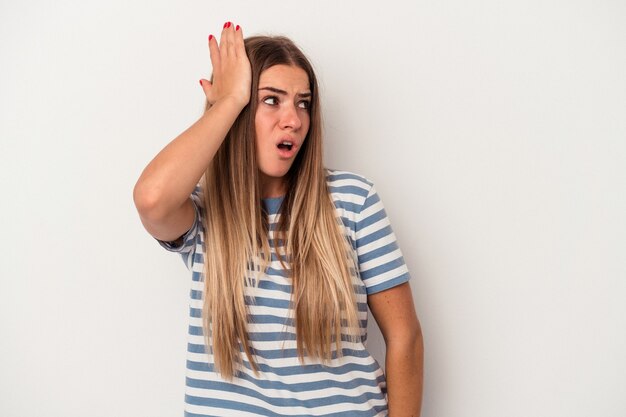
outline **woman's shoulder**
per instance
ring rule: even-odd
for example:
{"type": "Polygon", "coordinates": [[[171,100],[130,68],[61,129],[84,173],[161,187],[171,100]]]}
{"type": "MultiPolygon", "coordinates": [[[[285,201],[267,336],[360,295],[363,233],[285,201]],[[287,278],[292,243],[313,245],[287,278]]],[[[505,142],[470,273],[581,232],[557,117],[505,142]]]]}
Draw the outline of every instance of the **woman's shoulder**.
{"type": "Polygon", "coordinates": [[[329,190],[336,203],[338,200],[347,201],[361,205],[365,202],[365,200],[372,191],[373,187],[373,183],[367,178],[353,172],[326,168],[327,174],[326,179],[329,190]]]}
{"type": "Polygon", "coordinates": [[[360,187],[365,189],[369,189],[373,186],[373,182],[367,178],[359,174],[353,172],[342,170],[326,168],[327,176],[326,174],[327,183],[331,186],[335,184],[349,184],[360,187]]]}

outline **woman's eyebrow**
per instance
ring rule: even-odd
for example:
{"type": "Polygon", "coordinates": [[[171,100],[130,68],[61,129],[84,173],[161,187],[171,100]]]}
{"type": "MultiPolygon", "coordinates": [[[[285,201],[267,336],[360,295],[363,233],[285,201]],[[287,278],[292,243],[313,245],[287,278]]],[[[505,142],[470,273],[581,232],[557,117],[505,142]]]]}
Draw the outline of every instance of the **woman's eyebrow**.
{"type": "MultiPolygon", "coordinates": [[[[283,95],[287,95],[287,92],[283,90],[274,87],[268,86],[269,87],[265,87],[259,88],[259,92],[261,90],[266,90],[279,94],[283,95]]],[[[304,93],[298,93],[297,95],[301,97],[309,97],[311,96],[311,92],[306,92],[304,93]]]]}

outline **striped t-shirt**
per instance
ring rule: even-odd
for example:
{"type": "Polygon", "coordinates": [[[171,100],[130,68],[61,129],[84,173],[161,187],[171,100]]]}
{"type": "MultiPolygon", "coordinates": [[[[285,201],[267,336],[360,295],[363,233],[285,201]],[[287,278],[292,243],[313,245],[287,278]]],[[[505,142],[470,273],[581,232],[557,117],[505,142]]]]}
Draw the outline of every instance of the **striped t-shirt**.
{"type": "MultiPolygon", "coordinates": [[[[348,172],[328,170],[327,183],[339,217],[358,260],[359,277],[355,278],[358,311],[361,327],[361,340],[357,343],[342,342],[343,356],[333,355],[333,359],[325,365],[306,357],[304,363],[300,362],[296,348],[296,336],[290,299],[292,288],[291,281],[272,250],[272,261],[266,271],[260,278],[258,288],[247,286],[245,296],[255,301],[249,304],[248,331],[251,347],[260,370],[259,377],[255,375],[243,352],[243,371],[230,382],[223,380],[216,372],[205,350],[201,314],[203,303],[203,263],[204,231],[202,220],[204,216],[202,190],[198,185],[191,196],[196,212],[194,224],[184,236],[182,245],[175,246],[170,242],[157,241],[168,250],[180,253],[185,264],[192,273],[190,299],[185,406],[185,416],[387,416],[387,408],[385,376],[377,361],[366,350],[367,326],[367,295],[391,288],[409,280],[409,274],[383,206],[372,183],[363,177],[348,172]]],[[[270,223],[269,238],[273,239],[273,229],[282,198],[263,199],[270,223]]]]}

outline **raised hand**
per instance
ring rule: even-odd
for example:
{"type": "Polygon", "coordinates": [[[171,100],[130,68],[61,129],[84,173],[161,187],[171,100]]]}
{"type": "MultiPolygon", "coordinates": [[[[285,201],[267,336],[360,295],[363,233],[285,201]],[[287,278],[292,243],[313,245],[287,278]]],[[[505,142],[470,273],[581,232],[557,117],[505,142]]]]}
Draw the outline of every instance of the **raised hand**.
{"type": "Polygon", "coordinates": [[[201,78],[200,82],[208,101],[212,105],[221,100],[232,100],[242,108],[250,101],[251,79],[251,67],[245,50],[242,30],[239,24],[235,27],[231,22],[227,22],[222,31],[219,46],[216,38],[211,35],[208,40],[211,61],[213,69],[213,82],[201,78]]]}

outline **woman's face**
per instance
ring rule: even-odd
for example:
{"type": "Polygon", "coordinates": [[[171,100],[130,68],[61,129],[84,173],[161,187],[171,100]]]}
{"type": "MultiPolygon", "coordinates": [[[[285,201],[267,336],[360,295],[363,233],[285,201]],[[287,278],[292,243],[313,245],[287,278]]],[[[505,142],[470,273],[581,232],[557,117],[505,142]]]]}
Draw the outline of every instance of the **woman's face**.
{"type": "Polygon", "coordinates": [[[260,173],[263,198],[280,196],[285,193],[283,177],[287,174],[305,140],[310,124],[309,108],[311,99],[311,94],[308,76],[304,70],[298,67],[285,65],[275,65],[262,72],[259,79],[258,104],[255,119],[257,157],[260,173]]]}

